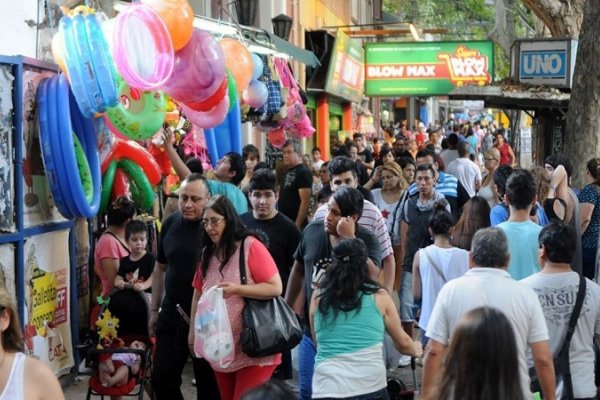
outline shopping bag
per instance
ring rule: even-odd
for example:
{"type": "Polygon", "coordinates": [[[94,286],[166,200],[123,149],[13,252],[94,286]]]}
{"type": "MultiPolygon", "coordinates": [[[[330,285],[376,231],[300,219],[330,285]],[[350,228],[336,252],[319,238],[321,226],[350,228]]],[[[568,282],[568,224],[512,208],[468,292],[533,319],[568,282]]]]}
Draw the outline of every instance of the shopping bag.
{"type": "Polygon", "coordinates": [[[234,358],[234,345],[232,331],[226,304],[223,294],[223,289],[213,286],[203,293],[198,302],[195,318],[195,331],[194,350],[197,356],[205,359],[212,365],[221,368],[225,368],[230,365],[234,358]]]}

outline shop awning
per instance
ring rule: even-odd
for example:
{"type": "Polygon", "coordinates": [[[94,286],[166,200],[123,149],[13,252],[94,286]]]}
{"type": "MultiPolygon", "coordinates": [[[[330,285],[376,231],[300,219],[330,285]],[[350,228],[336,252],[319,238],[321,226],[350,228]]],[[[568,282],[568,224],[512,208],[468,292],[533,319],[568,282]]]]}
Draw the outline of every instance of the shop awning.
{"type": "Polygon", "coordinates": [[[320,62],[313,52],[300,48],[286,41],[271,33],[266,32],[271,42],[274,46],[277,51],[287,54],[291,57],[300,62],[310,67],[315,67],[320,65],[320,62]]]}

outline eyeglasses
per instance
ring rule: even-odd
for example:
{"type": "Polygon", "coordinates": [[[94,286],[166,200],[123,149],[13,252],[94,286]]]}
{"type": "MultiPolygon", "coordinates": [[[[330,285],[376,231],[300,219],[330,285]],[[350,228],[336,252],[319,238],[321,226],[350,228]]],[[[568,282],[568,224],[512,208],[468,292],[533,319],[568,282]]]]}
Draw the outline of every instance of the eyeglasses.
{"type": "Polygon", "coordinates": [[[212,218],[210,219],[205,219],[201,220],[201,225],[205,228],[206,228],[208,224],[210,227],[214,227],[213,228],[218,226],[220,222],[225,220],[225,218],[212,218]]]}
{"type": "Polygon", "coordinates": [[[484,158],[485,161],[496,161],[496,159],[494,158],[484,158]]]}

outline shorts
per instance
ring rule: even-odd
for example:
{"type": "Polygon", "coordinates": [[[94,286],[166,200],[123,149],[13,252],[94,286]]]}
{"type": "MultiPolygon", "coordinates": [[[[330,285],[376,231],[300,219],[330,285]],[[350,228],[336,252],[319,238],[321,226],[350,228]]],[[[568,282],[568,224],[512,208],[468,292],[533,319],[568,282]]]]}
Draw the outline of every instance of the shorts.
{"type": "Polygon", "coordinates": [[[401,281],[401,286],[399,291],[400,305],[400,316],[401,322],[414,322],[414,318],[413,307],[414,300],[412,290],[412,272],[403,271],[401,281]]]}

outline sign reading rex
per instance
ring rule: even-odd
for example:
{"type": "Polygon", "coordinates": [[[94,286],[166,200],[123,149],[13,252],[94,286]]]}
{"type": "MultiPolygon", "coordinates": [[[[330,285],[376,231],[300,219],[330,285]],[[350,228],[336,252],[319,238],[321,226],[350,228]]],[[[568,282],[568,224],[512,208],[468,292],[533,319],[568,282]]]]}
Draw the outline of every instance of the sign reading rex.
{"type": "Polygon", "coordinates": [[[441,95],[448,93],[457,86],[474,85],[485,85],[491,82],[493,70],[493,42],[438,42],[404,43],[377,42],[366,44],[366,64],[365,79],[366,95],[372,96],[441,95]]]}

